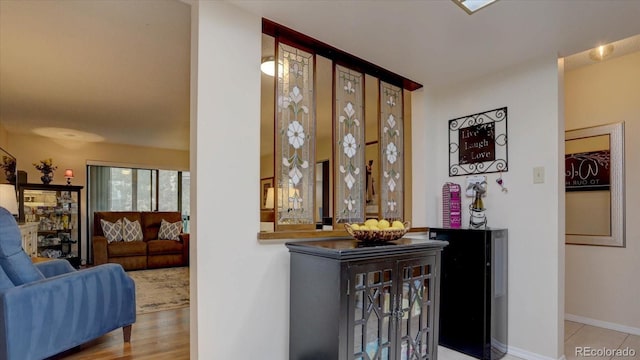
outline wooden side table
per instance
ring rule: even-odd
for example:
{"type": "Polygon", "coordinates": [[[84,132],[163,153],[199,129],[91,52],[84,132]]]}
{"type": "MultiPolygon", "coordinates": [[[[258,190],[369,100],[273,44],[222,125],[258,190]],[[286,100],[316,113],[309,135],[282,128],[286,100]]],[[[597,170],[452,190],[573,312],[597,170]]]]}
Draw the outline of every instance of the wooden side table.
{"type": "Polygon", "coordinates": [[[50,261],[55,259],[53,258],[42,257],[32,256],[31,259],[32,263],[38,263],[50,261]]]}

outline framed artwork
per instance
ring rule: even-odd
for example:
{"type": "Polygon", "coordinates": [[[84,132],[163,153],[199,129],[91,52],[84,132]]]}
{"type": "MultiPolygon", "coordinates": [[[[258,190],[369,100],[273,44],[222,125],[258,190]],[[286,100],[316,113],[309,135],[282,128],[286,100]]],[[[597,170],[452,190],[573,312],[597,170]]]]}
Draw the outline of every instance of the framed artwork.
{"type": "Polygon", "coordinates": [[[267,209],[266,205],[267,199],[268,190],[269,188],[273,188],[274,184],[274,179],[273,177],[270,177],[266,178],[262,178],[260,181],[260,208],[263,209],[267,209]]]}
{"type": "Polygon", "coordinates": [[[624,195],[625,191],[624,178],[624,123],[617,123],[567,131],[565,133],[565,236],[566,244],[625,247],[625,216],[624,195]]]}
{"type": "Polygon", "coordinates": [[[457,176],[508,171],[507,150],[507,107],[496,109],[449,120],[449,176],[457,176]]]}

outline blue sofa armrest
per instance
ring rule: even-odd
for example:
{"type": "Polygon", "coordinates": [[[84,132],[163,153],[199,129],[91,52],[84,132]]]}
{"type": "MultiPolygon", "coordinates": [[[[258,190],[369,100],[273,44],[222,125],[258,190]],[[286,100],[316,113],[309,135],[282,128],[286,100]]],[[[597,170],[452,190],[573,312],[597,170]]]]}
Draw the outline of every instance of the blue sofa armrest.
{"type": "Polygon", "coordinates": [[[61,259],[56,259],[52,260],[38,263],[35,264],[36,268],[43,274],[45,278],[49,278],[55,276],[71,272],[77,271],[67,260],[61,259]]]}
{"type": "MultiPolygon", "coordinates": [[[[43,359],[64,351],[101,336],[118,328],[133,324],[136,320],[135,285],[133,281],[118,264],[107,264],[83,270],[70,272],[0,291],[0,359],[13,360],[43,359]]],[[[45,266],[45,272],[52,273],[54,268],[63,268],[62,264],[45,266]]]]}

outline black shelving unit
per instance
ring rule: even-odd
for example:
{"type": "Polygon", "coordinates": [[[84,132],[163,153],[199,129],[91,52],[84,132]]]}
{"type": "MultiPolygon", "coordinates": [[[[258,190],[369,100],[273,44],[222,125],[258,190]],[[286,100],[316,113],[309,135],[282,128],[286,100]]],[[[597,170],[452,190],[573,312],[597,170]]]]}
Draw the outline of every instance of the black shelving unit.
{"type": "Polygon", "coordinates": [[[66,259],[76,268],[81,265],[81,193],[83,186],[34,184],[20,184],[19,188],[19,221],[24,222],[38,222],[37,257],[49,257],[66,259]]]}

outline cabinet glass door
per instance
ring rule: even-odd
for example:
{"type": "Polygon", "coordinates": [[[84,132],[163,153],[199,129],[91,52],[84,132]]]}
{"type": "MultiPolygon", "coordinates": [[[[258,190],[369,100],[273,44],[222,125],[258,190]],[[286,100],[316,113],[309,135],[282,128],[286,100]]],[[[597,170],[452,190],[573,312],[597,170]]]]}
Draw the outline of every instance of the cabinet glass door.
{"type": "Polygon", "coordinates": [[[435,343],[433,338],[433,325],[430,320],[434,319],[434,277],[432,273],[435,267],[435,257],[431,256],[425,259],[406,260],[399,263],[402,278],[398,304],[400,308],[398,316],[400,328],[398,334],[401,360],[421,360],[430,358],[431,346],[435,343]]]}
{"type": "Polygon", "coordinates": [[[395,328],[394,313],[395,306],[393,302],[396,262],[380,262],[376,263],[350,266],[349,277],[349,294],[353,295],[349,297],[349,334],[348,345],[349,353],[348,360],[390,360],[395,358],[393,354],[393,345],[395,328]]]}
{"type": "Polygon", "coordinates": [[[23,193],[23,207],[25,222],[38,222],[37,241],[37,256],[51,258],[62,258],[69,259],[74,264],[79,258],[79,213],[78,209],[79,203],[79,192],[68,190],[56,190],[28,189],[24,188],[23,193]]]}

